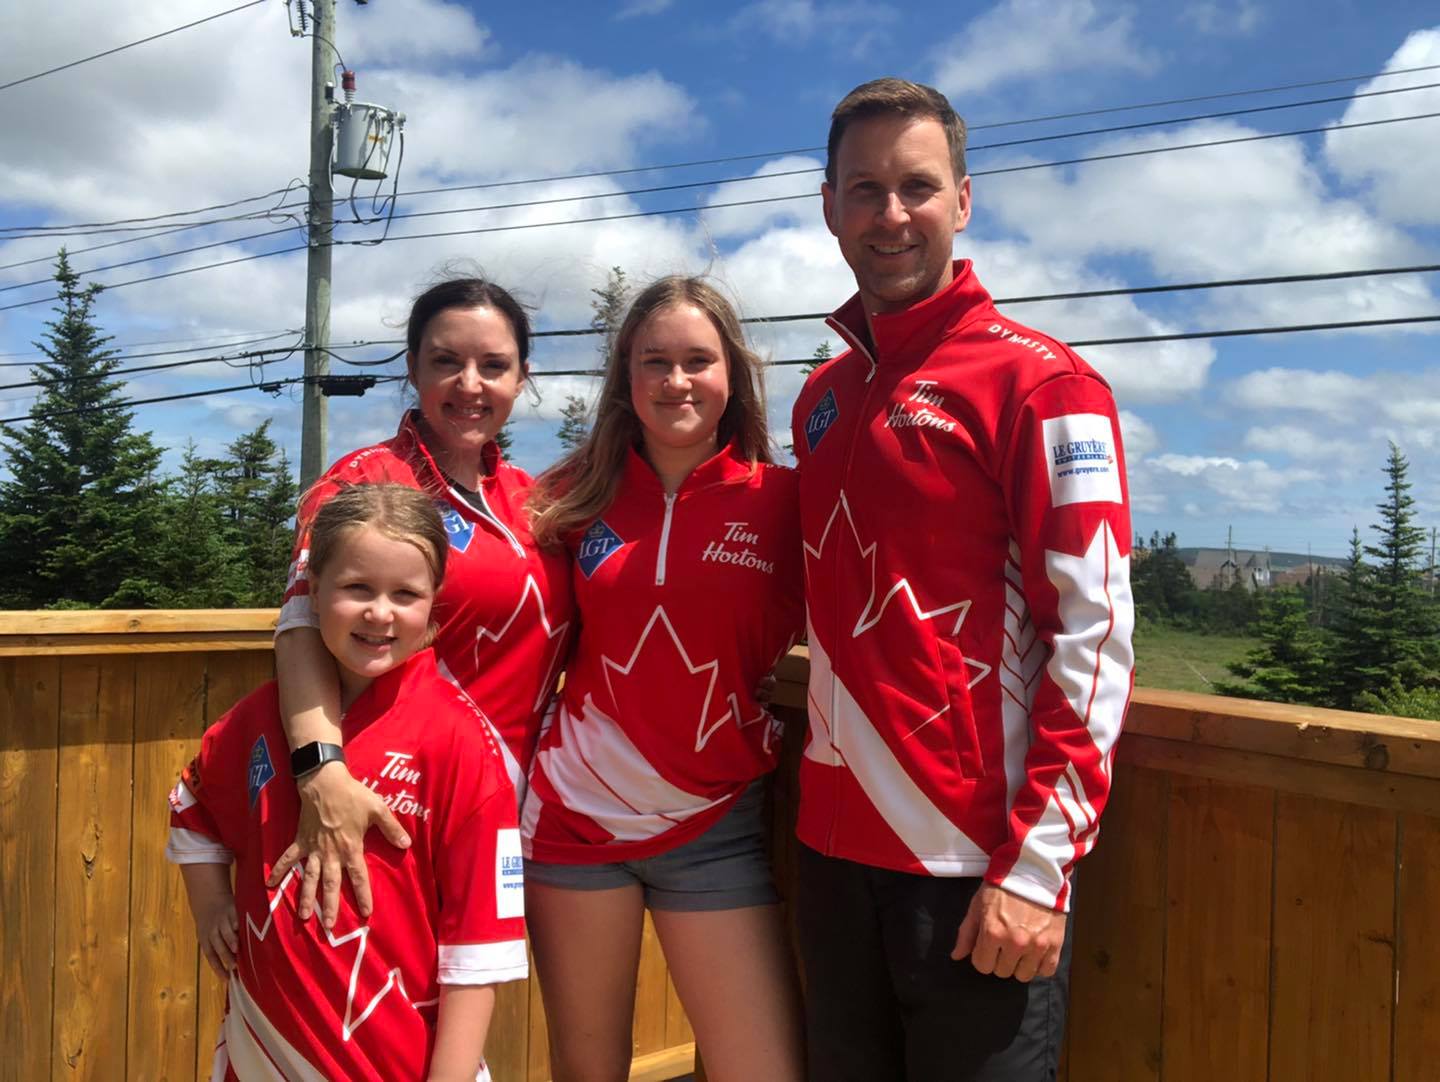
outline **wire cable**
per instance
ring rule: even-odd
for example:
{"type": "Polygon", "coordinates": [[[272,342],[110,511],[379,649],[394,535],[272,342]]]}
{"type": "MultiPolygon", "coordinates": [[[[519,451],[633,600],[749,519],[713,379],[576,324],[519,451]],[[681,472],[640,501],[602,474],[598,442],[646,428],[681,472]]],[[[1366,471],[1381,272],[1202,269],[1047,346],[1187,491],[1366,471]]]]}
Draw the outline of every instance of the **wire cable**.
{"type": "MultiPolygon", "coordinates": [[[[1440,323],[1440,314],[1372,320],[1344,321],[1274,327],[1259,327],[1096,339],[1068,342],[1071,347],[1083,347],[1244,336],[1284,334],[1414,324],[1440,323]]],[[[150,398],[124,400],[97,407],[83,407],[44,414],[32,414],[0,419],[0,426],[85,413],[101,412],[139,405],[176,401],[249,390],[272,391],[284,386],[317,381],[323,377],[302,376],[257,384],[253,383],[150,398]]],[[[603,369],[544,370],[537,369],[531,373],[535,376],[564,376],[603,377],[603,369]]],[[[788,367],[813,363],[817,358],[806,357],[765,362],[765,367],[788,367]]],[[[407,378],[402,375],[373,377],[376,382],[394,382],[407,378]]]]}
{"type": "Polygon", "coordinates": [[[282,354],[273,361],[262,361],[260,365],[281,363],[300,350],[303,346],[298,342],[292,346],[245,352],[236,354],[222,355],[114,369],[107,371],[74,376],[66,376],[0,385],[0,390],[9,390],[33,387],[48,387],[55,384],[100,379],[142,372],[167,370],[203,364],[224,363],[232,367],[238,367],[234,362],[247,361],[253,367],[253,360],[275,354],[282,354]]]}
{"type": "MultiPolygon", "coordinates": [[[[1406,116],[1277,132],[1087,156],[1057,161],[1029,163],[972,172],[972,176],[998,175],[1072,165],[1247,143],[1295,136],[1378,126],[1440,117],[1440,113],[1426,113],[1406,116]]],[[[702,214],[708,211],[818,198],[818,191],[795,194],[693,206],[631,212],[582,218],[398,235],[388,239],[395,241],[444,238],[475,235],[683,214],[702,214]]],[[[309,245],[297,245],[170,272],[104,285],[104,289],[114,289],[306,250],[309,245]]],[[[56,295],[0,306],[0,313],[60,299],[56,295]]],[[[360,245],[365,241],[332,240],[320,243],[324,246],[360,245]]]]}
{"type": "MultiPolygon", "coordinates": [[[[969,132],[1208,101],[1386,78],[1440,69],[1440,63],[1387,71],[1266,87],[1108,107],[1005,121],[968,125],[969,132]]],[[[804,147],[616,169],[590,171],[467,185],[442,186],[399,193],[400,197],[528,185],[671,170],[820,152],[825,146],[804,147]]],[[[288,190],[282,188],[231,203],[143,218],[54,226],[18,226],[0,227],[0,232],[39,233],[47,230],[78,229],[83,226],[103,229],[112,226],[177,217],[258,201],[288,190]]],[[[1370,96],[1391,91],[1371,91],[1349,97],[1370,96]]],[[[1271,108],[1295,107],[1313,102],[1297,102],[1271,108]]],[[[342,197],[331,202],[344,202],[342,197]]]]}
{"type": "MultiPolygon", "coordinates": [[[[263,332],[259,337],[254,337],[255,332],[234,332],[227,334],[210,335],[203,339],[179,338],[128,343],[109,347],[119,351],[147,345],[172,345],[182,343],[189,344],[191,348],[130,354],[119,354],[114,358],[119,361],[157,356],[174,355],[208,349],[249,345],[299,333],[296,329],[289,328],[271,332],[263,332]],[[243,338],[243,341],[227,342],[210,341],[211,338],[243,338]]],[[[0,364],[0,367],[22,367],[47,362],[38,359],[46,357],[43,352],[33,351],[0,353],[0,357],[32,357],[38,360],[0,364]]]]}
{"type": "Polygon", "coordinates": [[[28,76],[0,85],[1,91],[123,51],[141,45],[258,5],[266,0],[251,0],[249,2],[198,20],[89,56],[28,76]]]}

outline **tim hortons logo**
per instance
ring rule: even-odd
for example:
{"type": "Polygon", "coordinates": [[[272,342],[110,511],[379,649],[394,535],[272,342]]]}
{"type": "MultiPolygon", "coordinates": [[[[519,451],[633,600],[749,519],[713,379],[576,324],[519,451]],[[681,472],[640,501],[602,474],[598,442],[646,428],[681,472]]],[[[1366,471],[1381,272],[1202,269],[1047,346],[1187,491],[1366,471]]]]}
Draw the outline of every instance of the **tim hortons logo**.
{"type": "Polygon", "coordinates": [[[410,765],[414,758],[413,754],[386,750],[384,763],[375,779],[367,778],[361,782],[380,795],[384,804],[395,814],[413,816],[422,821],[428,821],[431,815],[431,809],[419,803],[419,794],[409,787],[419,785],[423,773],[410,765]],[[387,792],[381,792],[381,780],[387,782],[387,792]],[[398,785],[398,789],[391,788],[398,785]]]}
{"type": "Polygon", "coordinates": [[[929,407],[944,408],[944,396],[933,390],[937,383],[932,380],[917,380],[913,391],[906,400],[893,403],[885,421],[885,427],[893,428],[920,427],[934,428],[944,432],[953,432],[957,424],[946,415],[934,412],[929,407]]]}
{"type": "Polygon", "coordinates": [[[721,541],[711,541],[702,553],[702,561],[722,563],[758,570],[768,574],[774,574],[774,563],[759,557],[749,546],[760,544],[759,534],[750,529],[748,522],[725,522],[725,531],[721,541]],[[739,549],[730,546],[746,546],[739,549]]]}

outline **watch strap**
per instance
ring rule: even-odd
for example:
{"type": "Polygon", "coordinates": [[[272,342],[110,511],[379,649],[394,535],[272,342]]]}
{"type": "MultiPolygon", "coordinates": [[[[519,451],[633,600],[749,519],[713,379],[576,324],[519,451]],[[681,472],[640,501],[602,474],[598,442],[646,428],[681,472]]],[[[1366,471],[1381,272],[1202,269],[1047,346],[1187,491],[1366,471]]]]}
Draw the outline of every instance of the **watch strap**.
{"type": "Polygon", "coordinates": [[[299,779],[317,770],[322,766],[332,762],[346,762],[343,747],[335,744],[312,741],[292,751],[290,760],[293,778],[299,779]]]}

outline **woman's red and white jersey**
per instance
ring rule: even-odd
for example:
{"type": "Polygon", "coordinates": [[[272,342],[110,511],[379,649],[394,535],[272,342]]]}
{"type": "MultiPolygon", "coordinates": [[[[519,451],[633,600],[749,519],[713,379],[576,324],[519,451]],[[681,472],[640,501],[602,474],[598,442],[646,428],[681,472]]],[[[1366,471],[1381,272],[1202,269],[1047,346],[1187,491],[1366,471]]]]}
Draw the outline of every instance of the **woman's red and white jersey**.
{"type": "Polygon", "coordinates": [[[559,708],[539,743],[521,821],[527,857],[559,863],[596,863],[644,858],[690,840],[714,823],[749,782],[774,768],[778,751],[778,724],[754,695],[759,684],[793,643],[804,621],[797,475],[789,468],[744,462],[727,449],[700,466],[669,496],[651,466],[632,450],[615,501],[569,546],[581,627],[559,708]]]}
{"type": "Polygon", "coordinates": [[[513,784],[520,793],[544,714],[549,707],[564,659],[572,616],[569,571],[564,553],[539,551],[530,534],[524,505],[532,482],[527,474],[503,461],[493,440],[484,447],[486,473],[479,496],[485,510],[477,508],[449,483],[424,444],[412,411],[391,440],[350,453],[335,463],[306,496],[297,519],[297,542],[276,634],[300,626],[319,627],[310,600],[307,573],[310,523],[321,505],[345,485],[393,481],[431,493],[451,539],[445,578],[432,612],[439,629],[434,645],[443,673],[465,689],[503,740],[513,784]]]}
{"type": "Polygon", "coordinates": [[[810,736],[802,762],[798,835],[811,848],[860,863],[921,874],[977,876],[1040,904],[1067,909],[1069,869],[1093,846],[1109,787],[1111,761],[1131,689],[1130,515],[1118,417],[1109,386],[1071,349],[1000,314],[966,261],[960,261],[952,286],[902,312],[866,317],[856,297],[830,320],[853,349],[812,373],[794,409],[795,450],[800,463],[810,643],[810,736]]]}
{"type": "Polygon", "coordinates": [[[366,848],[375,911],[368,920],[359,917],[347,882],[333,929],[297,917],[298,868],[273,891],[264,882],[298,829],[299,805],[273,681],[248,696],[206,731],[201,750],[170,794],[171,826],[167,855],[174,863],[234,863],[239,945],[216,1062],[216,1078],[423,1080],[433,1044],[440,984],[481,985],[521,979],[528,973],[523,917],[523,865],[512,790],[497,742],[485,736],[469,697],[440,676],[428,649],[376,680],[352,705],[341,724],[352,774],[381,796],[413,840],[403,851],[376,837],[366,848]]]}

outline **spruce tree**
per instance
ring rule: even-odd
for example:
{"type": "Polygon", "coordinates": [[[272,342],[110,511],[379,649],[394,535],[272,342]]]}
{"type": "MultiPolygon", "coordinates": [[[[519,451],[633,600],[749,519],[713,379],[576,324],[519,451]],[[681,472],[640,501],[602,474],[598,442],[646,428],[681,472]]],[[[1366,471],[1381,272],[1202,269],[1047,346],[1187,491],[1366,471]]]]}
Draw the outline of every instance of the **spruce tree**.
{"type": "Polygon", "coordinates": [[[565,403],[561,410],[561,423],[557,433],[557,438],[566,453],[577,449],[584,441],[589,432],[588,413],[588,406],[584,398],[574,395],[568,395],[565,403]]]}
{"type": "Polygon", "coordinates": [[[1135,558],[1132,562],[1131,585],[1137,616],[1154,621],[1174,621],[1185,615],[1193,608],[1192,599],[1195,589],[1188,570],[1179,554],[1177,536],[1172,531],[1162,538],[1158,531],[1153,531],[1148,546],[1143,541],[1136,547],[1135,558]]]}
{"type": "Polygon", "coordinates": [[[244,434],[227,446],[227,457],[215,464],[218,494],[227,529],[227,539],[244,571],[243,604],[266,607],[279,603],[283,593],[293,534],[289,524],[295,510],[297,488],[286,457],[269,433],[269,419],[252,431],[244,434]]]}
{"type": "Polygon", "coordinates": [[[1327,643],[1324,633],[1311,626],[1304,595],[1293,587],[1270,590],[1262,597],[1254,633],[1261,641],[1243,660],[1226,665],[1232,673],[1249,681],[1249,687],[1222,683],[1218,689],[1225,694],[1255,696],[1277,702],[1304,704],[1324,704],[1330,695],[1327,643]]]}
{"type": "Polygon", "coordinates": [[[512,430],[513,418],[507,420],[494,437],[494,441],[504,456],[508,459],[513,443],[513,434],[512,430]]]}
{"type": "Polygon", "coordinates": [[[1384,498],[1377,506],[1381,521],[1370,526],[1378,536],[1378,543],[1365,546],[1365,554],[1373,561],[1374,572],[1370,579],[1373,607],[1380,616],[1369,635],[1374,652],[1361,673],[1407,688],[1419,687],[1434,678],[1437,658],[1435,611],[1423,585],[1422,568],[1425,555],[1425,530],[1414,523],[1414,502],[1407,477],[1408,462],[1395,444],[1391,442],[1384,472],[1387,478],[1384,498]]]}
{"type": "Polygon", "coordinates": [[[96,606],[107,602],[125,579],[146,562],[155,536],[155,514],[159,489],[155,476],[160,456],[148,433],[132,432],[134,413],[122,405],[121,382],[112,376],[118,363],[94,319],[93,306],[102,287],[94,283],[82,288],[62,248],[55,267],[60,299],[42,342],[34,343],[47,359],[32,369],[32,377],[44,387],[32,409],[33,420],[23,428],[4,427],[0,451],[12,477],[0,484],[0,561],[6,569],[3,604],[20,607],[50,606],[61,602],[96,606]]]}
{"type": "Polygon", "coordinates": [[[833,353],[828,341],[824,341],[813,352],[809,361],[801,368],[807,376],[833,357],[833,353]]]}
{"type": "Polygon", "coordinates": [[[603,358],[607,355],[614,335],[618,332],[626,311],[627,291],[627,275],[620,266],[612,266],[604,287],[590,289],[593,297],[590,303],[592,308],[591,329],[602,333],[598,349],[603,358]]]}

